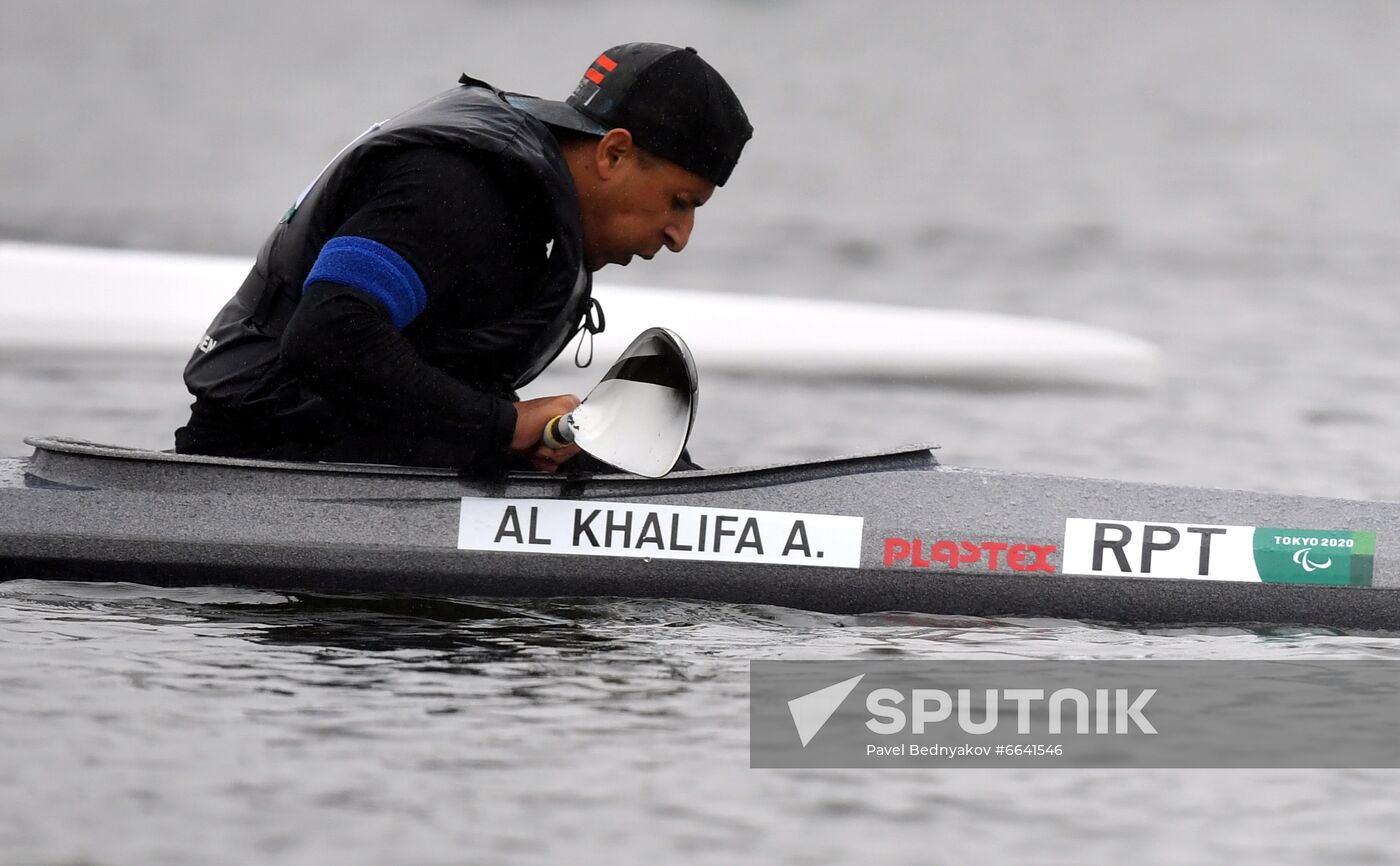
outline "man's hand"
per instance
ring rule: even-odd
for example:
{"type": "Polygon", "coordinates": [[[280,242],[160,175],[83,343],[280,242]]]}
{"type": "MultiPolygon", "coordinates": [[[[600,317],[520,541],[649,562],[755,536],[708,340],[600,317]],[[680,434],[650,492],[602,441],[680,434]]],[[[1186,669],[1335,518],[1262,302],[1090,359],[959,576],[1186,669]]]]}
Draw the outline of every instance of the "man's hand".
{"type": "Polygon", "coordinates": [[[509,449],[510,453],[527,459],[535,469],[546,472],[556,472],[561,465],[576,456],[580,451],[577,445],[572,444],[561,449],[552,449],[542,444],[541,440],[545,426],[556,416],[567,414],[581,403],[575,395],[556,395],[514,403],[517,413],[517,422],[509,449]]]}

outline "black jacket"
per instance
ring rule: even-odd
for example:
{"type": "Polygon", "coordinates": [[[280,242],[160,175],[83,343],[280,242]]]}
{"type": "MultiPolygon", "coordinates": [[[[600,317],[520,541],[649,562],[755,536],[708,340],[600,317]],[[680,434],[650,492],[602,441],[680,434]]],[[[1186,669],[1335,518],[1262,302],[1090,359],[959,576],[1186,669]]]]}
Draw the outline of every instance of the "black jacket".
{"type": "MultiPolygon", "coordinates": [[[[534,378],[577,332],[590,302],[591,280],[584,264],[577,194],[557,142],[545,126],[507,104],[498,90],[464,76],[462,84],[370,129],[339,154],[296,203],[266,241],[242,287],[211,324],[185,368],[185,382],[195,398],[190,423],[176,432],[177,451],[285,459],[319,459],[447,465],[488,470],[497,467],[514,421],[513,390],[534,378]],[[338,335],[300,325],[310,314],[302,308],[304,286],[321,250],[347,218],[344,202],[358,178],[389,154],[422,147],[456,151],[512,180],[521,196],[538,203],[550,240],[547,256],[521,285],[488,287],[488,291],[511,293],[484,304],[436,297],[398,337],[381,321],[367,356],[359,345],[336,347],[338,335]]],[[[490,206],[471,211],[484,224],[506,218],[490,206]]],[[[349,321],[343,313],[320,322],[349,321]]]]}

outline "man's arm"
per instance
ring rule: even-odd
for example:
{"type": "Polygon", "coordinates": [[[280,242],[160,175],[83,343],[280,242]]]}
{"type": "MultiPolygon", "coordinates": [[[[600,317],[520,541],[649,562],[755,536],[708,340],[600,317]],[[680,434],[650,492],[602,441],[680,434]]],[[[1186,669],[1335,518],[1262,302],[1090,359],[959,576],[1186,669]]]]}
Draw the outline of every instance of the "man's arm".
{"type": "Polygon", "coordinates": [[[516,412],[511,403],[471,388],[423,361],[402,334],[394,328],[385,311],[353,288],[326,281],[309,286],[283,337],[282,358],[289,370],[344,414],[364,426],[414,437],[430,437],[461,445],[457,458],[464,467],[506,451],[516,426],[516,412]]]}
{"type": "Polygon", "coordinates": [[[516,404],[472,388],[423,360],[402,331],[437,299],[461,293],[505,290],[481,283],[510,276],[492,270],[502,245],[518,241],[495,215],[509,212],[513,204],[499,180],[457,154],[418,149],[397,156],[366,181],[352,212],[322,251],[304,288],[304,295],[283,336],[283,359],[289,370],[344,413],[363,425],[411,437],[431,437],[457,445],[459,466],[483,465],[508,452],[530,457],[541,469],[556,468],[571,452],[536,455],[534,446],[548,420],[578,402],[567,396],[516,404]]]}

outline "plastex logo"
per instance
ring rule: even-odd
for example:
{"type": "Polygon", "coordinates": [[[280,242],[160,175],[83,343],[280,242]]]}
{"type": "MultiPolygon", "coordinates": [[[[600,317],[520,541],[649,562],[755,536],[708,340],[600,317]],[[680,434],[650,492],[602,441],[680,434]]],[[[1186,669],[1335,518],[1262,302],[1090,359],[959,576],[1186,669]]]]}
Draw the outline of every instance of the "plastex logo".
{"type": "Polygon", "coordinates": [[[934,568],[940,571],[968,568],[990,572],[1053,573],[1057,570],[1051,558],[1057,553],[1056,545],[1041,545],[1022,542],[935,538],[926,542],[922,537],[887,537],[884,541],[883,564],[888,567],[934,568]]]}

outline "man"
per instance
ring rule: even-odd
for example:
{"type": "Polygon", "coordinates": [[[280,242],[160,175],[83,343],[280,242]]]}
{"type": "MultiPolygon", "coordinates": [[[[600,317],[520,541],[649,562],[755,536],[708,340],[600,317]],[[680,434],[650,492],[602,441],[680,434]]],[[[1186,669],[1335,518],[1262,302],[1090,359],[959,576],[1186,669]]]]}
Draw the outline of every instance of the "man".
{"type": "Polygon", "coordinates": [[[696,211],[728,178],[753,130],[728,83],[691,48],[632,42],[599,55],[566,103],[502,92],[466,75],[457,87],[368,130],[340,153],[294,204],[268,239],[243,285],[210,326],[185,369],[185,382],[195,398],[189,423],[175,432],[177,451],[226,456],[443,466],[489,475],[523,463],[551,472],[578,453],[576,447],[554,450],[539,445],[546,422],[579,404],[573,394],[519,401],[514,390],[533,379],[580,330],[601,331],[601,315],[591,297],[591,272],[686,247],[696,211]]]}

